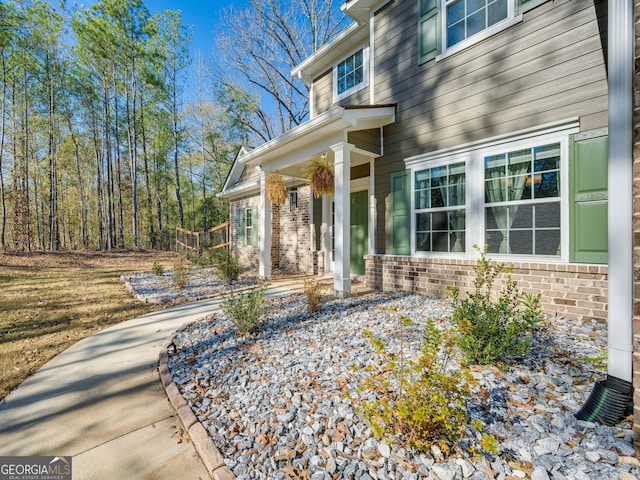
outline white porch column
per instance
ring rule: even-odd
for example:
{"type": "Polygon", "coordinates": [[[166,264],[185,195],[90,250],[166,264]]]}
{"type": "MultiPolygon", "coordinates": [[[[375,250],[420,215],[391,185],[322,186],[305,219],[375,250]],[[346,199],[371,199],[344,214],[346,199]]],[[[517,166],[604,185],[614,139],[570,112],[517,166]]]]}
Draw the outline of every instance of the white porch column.
{"type": "Polygon", "coordinates": [[[324,253],[324,272],[327,273],[331,271],[331,259],[330,233],[329,229],[331,212],[330,209],[330,197],[324,194],[321,198],[322,211],[321,228],[321,243],[320,248],[324,253]]]}
{"type": "Polygon", "coordinates": [[[350,267],[350,155],[354,146],[345,142],[341,142],[330,147],[334,152],[335,186],[335,260],[334,283],[334,292],[336,296],[341,297],[348,296],[351,290],[350,267]]]}
{"type": "Polygon", "coordinates": [[[377,207],[375,193],[375,158],[370,158],[370,174],[369,197],[369,222],[368,241],[369,239],[368,251],[369,255],[373,255],[376,253],[375,248],[375,243],[376,221],[377,216],[376,211],[377,207]]]}
{"type": "Polygon", "coordinates": [[[261,278],[268,279],[271,277],[271,265],[272,226],[271,203],[266,196],[266,174],[262,171],[260,179],[260,199],[258,220],[259,226],[259,275],[261,278]]]}

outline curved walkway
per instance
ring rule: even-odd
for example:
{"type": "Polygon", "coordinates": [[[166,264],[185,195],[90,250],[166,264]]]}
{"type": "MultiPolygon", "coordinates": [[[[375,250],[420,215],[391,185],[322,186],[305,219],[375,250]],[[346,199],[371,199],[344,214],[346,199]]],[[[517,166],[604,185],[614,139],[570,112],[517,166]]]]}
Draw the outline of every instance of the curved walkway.
{"type": "MultiPolygon", "coordinates": [[[[215,298],[172,307],[113,326],[77,343],[57,356],[7,396],[0,404],[0,456],[44,455],[72,455],[73,477],[80,479],[207,479],[209,475],[188,438],[174,409],[167,399],[157,371],[160,347],[171,334],[185,324],[209,314],[220,306],[220,298],[215,298]]],[[[269,298],[302,290],[302,281],[298,278],[273,280],[267,291],[269,298]]]]}

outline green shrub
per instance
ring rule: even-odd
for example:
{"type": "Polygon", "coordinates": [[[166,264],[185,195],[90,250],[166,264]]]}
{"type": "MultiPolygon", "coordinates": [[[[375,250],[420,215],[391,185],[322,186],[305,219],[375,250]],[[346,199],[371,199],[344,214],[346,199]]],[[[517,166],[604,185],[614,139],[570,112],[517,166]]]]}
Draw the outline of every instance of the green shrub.
{"type": "Polygon", "coordinates": [[[306,296],[308,308],[309,312],[313,312],[317,311],[321,300],[322,292],[325,288],[323,284],[313,279],[309,278],[304,280],[304,292],[306,296]]]}
{"type": "Polygon", "coordinates": [[[174,264],[173,269],[174,270],[173,279],[174,285],[176,289],[181,290],[185,288],[187,281],[188,274],[189,268],[185,260],[181,257],[178,263],[174,264]]]}
{"type": "Polygon", "coordinates": [[[211,262],[214,266],[220,279],[227,284],[231,285],[237,281],[242,271],[242,266],[240,265],[237,253],[224,249],[210,250],[209,255],[211,262]]]}
{"type": "Polygon", "coordinates": [[[263,315],[266,311],[266,307],[264,304],[264,295],[267,287],[261,287],[252,290],[248,293],[235,295],[231,294],[225,297],[222,301],[222,308],[225,314],[227,315],[237,331],[241,333],[247,333],[255,331],[259,328],[263,320],[263,315]]]}
{"type": "Polygon", "coordinates": [[[528,335],[538,328],[541,316],[540,295],[525,295],[518,289],[517,284],[511,277],[512,269],[503,263],[492,264],[483,251],[476,247],[481,256],[474,270],[476,276],[474,280],[474,290],[462,299],[458,287],[448,287],[447,292],[452,301],[453,311],[451,321],[458,334],[458,343],[464,354],[466,363],[486,365],[503,362],[509,357],[519,357],[525,354],[529,345],[528,335]],[[504,285],[497,295],[493,290],[495,280],[500,275],[504,275],[504,285]]]}
{"type": "Polygon", "coordinates": [[[162,276],[164,273],[164,267],[157,261],[156,260],[153,264],[152,269],[153,274],[157,276],[162,276]]]}
{"type": "MultiPolygon", "coordinates": [[[[383,365],[371,373],[363,387],[379,394],[377,399],[362,402],[363,414],[370,424],[375,435],[379,437],[387,437],[389,441],[397,441],[402,445],[428,452],[433,444],[438,445],[447,456],[466,431],[466,417],[465,400],[470,396],[470,386],[475,382],[466,367],[447,369],[447,364],[454,352],[454,345],[449,331],[441,332],[431,318],[425,327],[420,355],[415,361],[405,359],[403,339],[402,335],[399,353],[391,352],[383,341],[365,332],[373,346],[384,360],[383,365]]],[[[410,325],[411,321],[401,316],[400,321],[405,325],[410,325]]]]}

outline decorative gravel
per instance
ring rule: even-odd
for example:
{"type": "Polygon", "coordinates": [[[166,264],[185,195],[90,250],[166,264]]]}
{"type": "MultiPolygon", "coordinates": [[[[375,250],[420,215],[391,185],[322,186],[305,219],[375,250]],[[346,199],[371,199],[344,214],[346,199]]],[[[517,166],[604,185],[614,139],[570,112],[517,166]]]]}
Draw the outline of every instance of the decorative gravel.
{"type": "Polygon", "coordinates": [[[604,375],[597,360],[606,350],[606,327],[595,322],[584,323],[562,318],[547,318],[525,358],[506,372],[490,367],[473,369],[479,385],[467,405],[470,418],[481,419],[498,440],[499,455],[471,455],[468,447],[475,443],[473,430],[458,444],[457,455],[445,460],[437,447],[425,454],[401,447],[395,442],[376,439],[356,406],[374,395],[360,388],[367,375],[366,366],[380,366],[380,359],[362,333],[366,328],[397,351],[400,333],[410,337],[404,348],[408,356],[417,354],[425,321],[430,317],[447,326],[451,306],[443,300],[412,295],[375,294],[355,299],[324,301],[319,312],[309,316],[303,296],[297,295],[267,301],[268,310],[265,328],[251,336],[237,336],[222,312],[189,326],[176,336],[168,365],[179,389],[224,456],[227,465],[239,479],[412,479],[427,478],[440,479],[507,480],[516,478],[547,479],[640,479],[640,463],[634,454],[630,421],[625,421],[614,428],[576,420],[575,415],[587,399],[595,379],[604,375]],[[397,319],[401,314],[412,318],[414,326],[401,328],[397,319]]]}
{"type": "Polygon", "coordinates": [[[259,280],[254,271],[245,271],[232,286],[227,285],[217,277],[214,268],[191,268],[187,271],[185,287],[178,290],[175,285],[175,272],[171,269],[166,269],[163,274],[158,276],[151,272],[139,272],[120,277],[127,290],[139,300],[145,303],[178,303],[209,298],[234,290],[242,289],[256,285],[259,280]]]}

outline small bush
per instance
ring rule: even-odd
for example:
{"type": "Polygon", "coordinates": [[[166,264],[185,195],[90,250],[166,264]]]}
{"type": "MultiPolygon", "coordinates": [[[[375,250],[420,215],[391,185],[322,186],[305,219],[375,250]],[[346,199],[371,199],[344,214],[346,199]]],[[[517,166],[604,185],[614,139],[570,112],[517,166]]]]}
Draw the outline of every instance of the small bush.
{"type": "Polygon", "coordinates": [[[264,295],[267,287],[260,287],[248,293],[236,295],[232,294],[225,297],[222,301],[222,308],[225,314],[227,315],[237,331],[241,333],[249,333],[257,330],[263,321],[263,316],[266,311],[266,307],[264,304],[264,295]]]}
{"type": "Polygon", "coordinates": [[[538,328],[541,316],[540,295],[523,295],[517,286],[517,282],[511,278],[511,269],[503,263],[493,264],[486,257],[485,252],[475,247],[482,254],[474,270],[476,276],[474,282],[474,291],[468,294],[466,299],[461,298],[457,287],[447,288],[454,309],[451,320],[459,335],[459,345],[464,353],[466,363],[486,365],[504,362],[509,357],[523,356],[527,351],[530,340],[527,335],[538,328]],[[493,288],[495,280],[500,275],[504,275],[505,280],[503,288],[494,296],[493,288]]]}
{"type": "Polygon", "coordinates": [[[178,263],[174,264],[173,269],[174,270],[173,279],[174,285],[176,289],[181,290],[185,288],[187,281],[189,267],[182,257],[178,263]]]}
{"type": "Polygon", "coordinates": [[[157,261],[156,260],[153,264],[152,269],[153,274],[157,276],[162,276],[164,273],[164,267],[157,261]]]}
{"type": "Polygon", "coordinates": [[[220,249],[218,250],[213,250],[210,254],[211,262],[216,269],[218,275],[222,281],[229,285],[231,285],[238,280],[242,271],[242,266],[240,265],[237,253],[224,249],[220,249]]]}
{"type": "Polygon", "coordinates": [[[317,311],[321,300],[322,292],[325,288],[323,284],[313,279],[309,278],[304,280],[304,292],[306,296],[308,308],[309,312],[313,312],[317,311]]]}
{"type": "MultiPolygon", "coordinates": [[[[402,342],[399,353],[391,353],[383,341],[367,334],[373,346],[386,362],[366,380],[364,387],[378,393],[379,399],[363,402],[362,409],[376,436],[396,440],[403,445],[428,452],[433,444],[438,445],[445,454],[449,454],[452,448],[466,432],[466,417],[465,401],[469,396],[473,380],[467,368],[448,369],[447,364],[454,352],[454,345],[448,332],[441,332],[431,318],[425,327],[420,356],[416,361],[405,360],[402,342]]],[[[406,325],[410,325],[410,320],[401,316],[400,321],[406,325]]]]}

